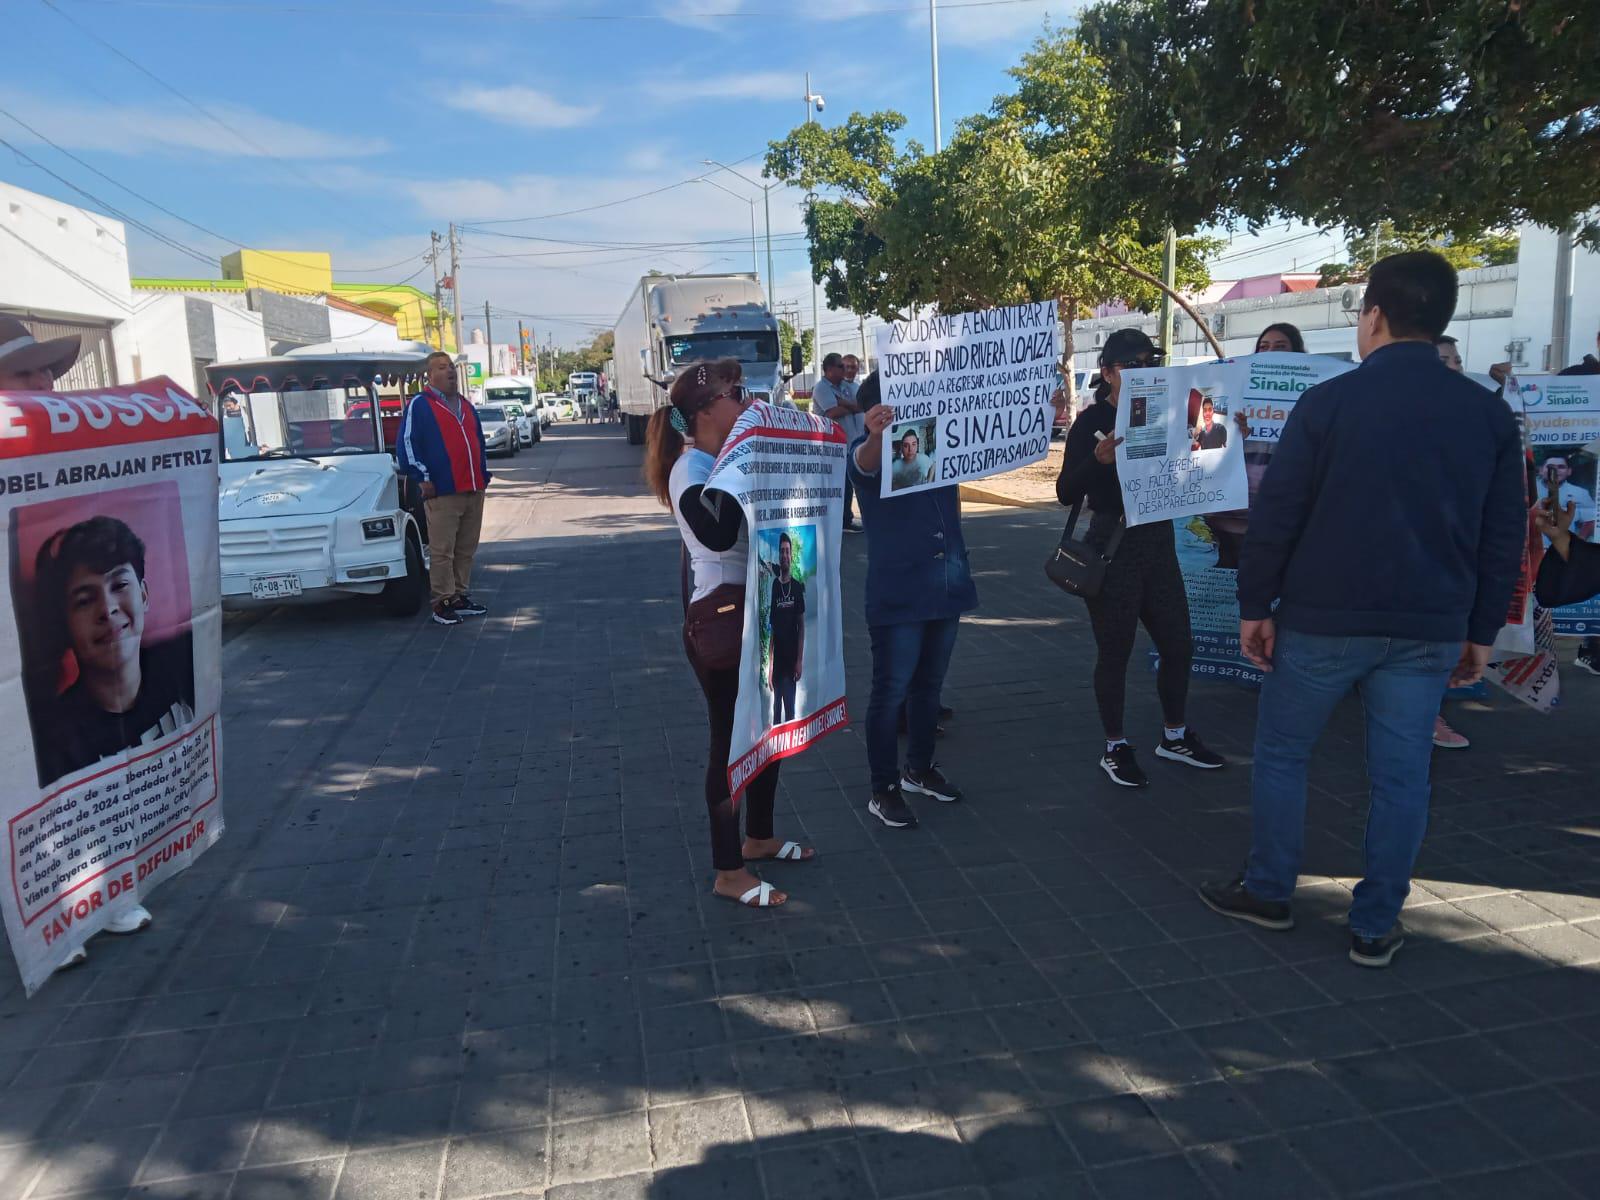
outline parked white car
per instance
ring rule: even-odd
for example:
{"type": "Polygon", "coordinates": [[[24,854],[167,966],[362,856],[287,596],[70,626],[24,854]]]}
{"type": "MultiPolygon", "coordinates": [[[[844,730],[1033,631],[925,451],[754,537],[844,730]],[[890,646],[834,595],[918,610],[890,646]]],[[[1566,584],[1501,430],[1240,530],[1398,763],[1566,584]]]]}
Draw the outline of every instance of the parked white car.
{"type": "Polygon", "coordinates": [[[501,402],[501,406],[505,409],[507,416],[517,428],[521,447],[527,449],[542,440],[542,430],[540,424],[519,402],[501,402]]]}
{"type": "Polygon", "coordinates": [[[428,590],[426,541],[420,496],[396,467],[391,449],[398,436],[403,397],[420,389],[426,345],[388,351],[337,354],[313,346],[286,356],[208,366],[205,371],[219,416],[221,450],[219,511],[222,602],[225,608],[326,601],[356,595],[374,596],[395,616],[419,612],[428,590]]]}
{"type": "Polygon", "coordinates": [[[513,421],[500,404],[479,403],[476,408],[483,431],[488,453],[514,457],[520,449],[520,437],[513,421]]]}
{"type": "Polygon", "coordinates": [[[558,404],[560,399],[555,393],[541,393],[538,399],[538,407],[542,425],[547,428],[555,422],[559,414],[558,404]]]}

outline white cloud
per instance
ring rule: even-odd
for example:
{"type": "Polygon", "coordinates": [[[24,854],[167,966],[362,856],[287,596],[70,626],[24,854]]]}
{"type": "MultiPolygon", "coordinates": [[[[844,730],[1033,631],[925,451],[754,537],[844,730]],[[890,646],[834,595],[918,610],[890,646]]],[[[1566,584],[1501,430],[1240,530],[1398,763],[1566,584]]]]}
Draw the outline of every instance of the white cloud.
{"type": "Polygon", "coordinates": [[[728,15],[741,11],[744,6],[743,0],[665,0],[656,7],[661,14],[674,23],[694,28],[727,31],[728,25],[746,25],[749,21],[736,17],[729,19],[728,15]]]}
{"type": "MultiPolygon", "coordinates": [[[[48,99],[11,91],[4,93],[5,105],[51,140],[76,150],[104,152],[133,156],[142,154],[195,155],[236,158],[339,159],[380,154],[391,148],[384,138],[311,128],[228,103],[211,103],[206,106],[221,124],[189,109],[48,99]]],[[[19,141],[30,142],[33,136],[19,130],[14,135],[19,141]]]]}
{"type": "Polygon", "coordinates": [[[797,109],[802,102],[804,87],[804,72],[768,71],[746,71],[701,75],[679,75],[674,77],[649,79],[642,86],[647,94],[664,101],[683,102],[697,100],[735,99],[771,101],[794,99],[797,109]]]}
{"type": "Polygon", "coordinates": [[[657,146],[649,144],[643,144],[626,152],[621,159],[624,166],[631,171],[648,172],[659,170],[665,167],[669,160],[665,150],[657,146]]]}
{"type": "Polygon", "coordinates": [[[540,91],[519,85],[508,85],[500,87],[465,86],[446,98],[446,103],[459,110],[475,113],[503,123],[532,128],[569,128],[588,124],[600,111],[600,107],[572,105],[540,91]]]}
{"type": "MultiPolygon", "coordinates": [[[[1047,4],[1024,1],[1019,3],[995,5],[990,7],[941,8],[939,14],[939,31],[941,46],[969,45],[1031,37],[1043,32],[1046,20],[1052,18],[1058,23],[1074,16],[1084,5],[1082,0],[1052,0],[1047,4]]],[[[925,14],[909,19],[908,26],[921,30],[926,37],[927,21],[925,14]]]]}

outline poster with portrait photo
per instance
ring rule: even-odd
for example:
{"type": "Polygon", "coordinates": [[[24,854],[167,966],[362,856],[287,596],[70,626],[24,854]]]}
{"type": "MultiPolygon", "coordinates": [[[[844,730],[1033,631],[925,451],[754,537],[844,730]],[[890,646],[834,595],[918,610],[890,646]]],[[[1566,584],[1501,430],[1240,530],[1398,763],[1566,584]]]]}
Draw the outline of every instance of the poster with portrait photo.
{"type": "Polygon", "coordinates": [[[843,616],[839,579],[846,435],[841,426],[825,417],[759,402],[750,404],[729,433],[705,487],[732,496],[744,512],[752,543],[747,568],[739,681],[727,769],[730,796],[736,804],[751,781],[773,762],[798,754],[848,723],[843,650],[843,616]]]}
{"type": "Polygon", "coordinates": [[[0,909],[24,986],[31,995],[79,945],[192,861],[221,835],[221,626],[217,507],[219,426],[207,410],[169,381],[161,379],[121,388],[48,394],[0,393],[0,504],[9,614],[0,614],[0,752],[13,767],[0,784],[6,878],[0,881],[0,909]]]}
{"type": "Polygon", "coordinates": [[[761,585],[762,634],[760,660],[760,683],[770,699],[771,726],[781,726],[806,710],[809,679],[815,679],[815,661],[820,645],[815,634],[817,606],[815,601],[818,558],[817,526],[809,524],[760,529],[756,538],[761,585]],[[809,649],[812,671],[807,673],[809,649]]]}
{"type": "Polygon", "coordinates": [[[937,451],[935,421],[929,419],[893,423],[890,429],[890,447],[894,454],[890,468],[890,491],[897,492],[918,487],[933,481],[937,451]]]}
{"type": "MultiPolygon", "coordinates": [[[[1533,458],[1536,502],[1552,499],[1563,507],[1570,501],[1575,509],[1573,535],[1592,542],[1600,540],[1598,483],[1596,452],[1600,447],[1600,376],[1521,375],[1509,377],[1503,392],[1514,411],[1520,412],[1525,437],[1533,458]]],[[[1553,631],[1558,636],[1594,636],[1600,633],[1600,598],[1553,609],[1553,631]]]]}

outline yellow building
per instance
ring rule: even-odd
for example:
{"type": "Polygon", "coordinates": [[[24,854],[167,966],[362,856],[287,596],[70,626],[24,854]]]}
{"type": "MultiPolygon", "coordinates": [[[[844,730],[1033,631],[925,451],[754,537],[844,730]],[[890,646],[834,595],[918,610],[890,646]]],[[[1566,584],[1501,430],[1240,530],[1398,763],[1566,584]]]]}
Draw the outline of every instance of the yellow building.
{"type": "Polygon", "coordinates": [[[278,251],[243,249],[221,258],[222,280],[135,278],[131,286],[140,290],[193,292],[238,291],[254,288],[291,296],[328,296],[371,312],[375,316],[394,321],[398,338],[456,349],[452,320],[437,307],[433,296],[411,285],[368,282],[335,282],[331,254],[324,252],[278,251]]]}

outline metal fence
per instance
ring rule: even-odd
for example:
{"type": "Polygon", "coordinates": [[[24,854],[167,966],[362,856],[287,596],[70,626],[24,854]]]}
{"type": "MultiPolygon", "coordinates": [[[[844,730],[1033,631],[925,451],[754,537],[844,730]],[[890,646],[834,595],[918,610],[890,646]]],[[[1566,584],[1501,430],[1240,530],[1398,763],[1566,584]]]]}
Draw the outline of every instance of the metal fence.
{"type": "Polygon", "coordinates": [[[81,340],[81,350],[75,365],[57,382],[59,390],[70,390],[114,386],[118,381],[110,326],[21,315],[21,319],[36,339],[43,341],[76,334],[81,340]]]}

